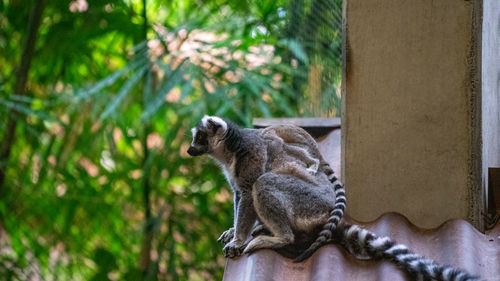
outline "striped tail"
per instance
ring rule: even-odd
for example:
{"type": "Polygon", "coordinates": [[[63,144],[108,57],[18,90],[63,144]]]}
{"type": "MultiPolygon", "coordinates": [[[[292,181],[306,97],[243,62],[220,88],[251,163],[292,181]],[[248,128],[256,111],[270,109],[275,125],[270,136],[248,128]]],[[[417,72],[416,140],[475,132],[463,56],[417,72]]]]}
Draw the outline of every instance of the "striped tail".
{"type": "Polygon", "coordinates": [[[336,198],[335,201],[335,205],[326,224],[324,225],[323,229],[319,234],[317,239],[302,253],[293,261],[295,262],[299,262],[303,261],[308,258],[318,249],[325,244],[328,243],[336,229],[339,222],[344,215],[344,211],[346,207],[346,203],[345,190],[342,183],[333,175],[333,170],[329,169],[330,170],[323,168],[333,186],[336,198]]]}
{"type": "Polygon", "coordinates": [[[382,259],[391,261],[404,270],[412,277],[416,280],[466,281],[479,281],[479,279],[462,270],[446,265],[440,265],[429,259],[423,257],[410,251],[405,245],[397,244],[386,237],[379,237],[375,234],[356,225],[346,225],[339,228],[336,234],[340,236],[334,238],[340,239],[340,243],[350,252],[358,258],[367,259],[382,259]]]}

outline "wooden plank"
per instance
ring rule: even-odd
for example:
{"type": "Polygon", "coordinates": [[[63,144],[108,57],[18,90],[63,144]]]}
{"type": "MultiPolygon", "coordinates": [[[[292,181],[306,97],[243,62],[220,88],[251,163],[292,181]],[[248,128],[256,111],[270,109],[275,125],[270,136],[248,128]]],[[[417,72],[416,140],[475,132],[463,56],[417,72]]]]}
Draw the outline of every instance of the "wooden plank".
{"type": "Polygon", "coordinates": [[[340,128],[341,123],[340,118],[253,118],[253,124],[255,128],[263,128],[274,125],[290,124],[298,126],[303,128],[315,138],[323,136],[327,134],[331,131],[340,128]]]}

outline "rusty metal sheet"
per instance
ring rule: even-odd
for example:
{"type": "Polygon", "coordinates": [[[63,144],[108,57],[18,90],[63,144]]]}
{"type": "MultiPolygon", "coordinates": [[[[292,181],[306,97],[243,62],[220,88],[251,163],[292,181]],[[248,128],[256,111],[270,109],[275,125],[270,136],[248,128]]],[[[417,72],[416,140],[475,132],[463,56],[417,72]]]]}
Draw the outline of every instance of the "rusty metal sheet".
{"type": "MultiPolygon", "coordinates": [[[[403,215],[388,212],[375,221],[368,223],[351,222],[356,223],[380,235],[385,235],[400,243],[404,244],[417,253],[425,256],[443,264],[447,264],[462,268],[488,281],[500,281],[500,225],[496,226],[493,230],[486,234],[481,233],[464,220],[450,220],[435,229],[421,229],[410,223],[403,215]]],[[[273,280],[304,281],[336,280],[340,281],[359,280],[392,280],[396,281],[409,280],[404,273],[391,263],[383,261],[364,261],[356,259],[341,247],[337,245],[326,245],[317,251],[311,258],[301,263],[295,263],[271,250],[261,250],[251,255],[246,255],[236,259],[228,259],[225,267],[224,281],[269,281],[273,280]]]]}

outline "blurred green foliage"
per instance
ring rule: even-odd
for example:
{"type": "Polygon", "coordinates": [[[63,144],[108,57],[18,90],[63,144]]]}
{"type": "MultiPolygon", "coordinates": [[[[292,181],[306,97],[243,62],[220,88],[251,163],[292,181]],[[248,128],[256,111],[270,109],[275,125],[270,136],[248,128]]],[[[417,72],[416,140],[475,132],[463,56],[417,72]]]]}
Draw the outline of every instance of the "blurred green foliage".
{"type": "Polygon", "coordinates": [[[1,159],[0,166],[6,173],[0,188],[0,280],[7,280],[215,280],[222,279],[224,260],[216,238],[232,224],[232,196],[218,168],[207,158],[189,158],[186,153],[190,140],[190,128],[205,114],[224,116],[249,127],[253,117],[324,115],[338,115],[340,72],[340,0],[316,1],[282,0],[236,1],[222,0],[212,1],[102,0],[46,1],[45,5],[35,5],[37,0],[0,0],[0,135],[2,148],[9,147],[9,156],[1,159]],[[15,93],[21,59],[28,43],[30,16],[37,7],[43,10],[26,84],[27,92],[15,93]],[[5,145],[9,118],[15,121],[14,140],[11,147],[5,145]]]}

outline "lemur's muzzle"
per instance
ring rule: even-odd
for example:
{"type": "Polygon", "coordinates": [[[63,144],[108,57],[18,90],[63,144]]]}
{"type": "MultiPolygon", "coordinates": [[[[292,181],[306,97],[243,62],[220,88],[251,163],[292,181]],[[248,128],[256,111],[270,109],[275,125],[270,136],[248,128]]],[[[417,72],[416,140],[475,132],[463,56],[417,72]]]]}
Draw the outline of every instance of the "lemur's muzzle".
{"type": "Polygon", "coordinates": [[[191,145],[187,151],[188,154],[192,156],[198,156],[203,154],[204,152],[192,146],[191,145]]]}

